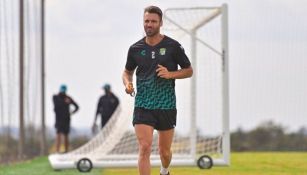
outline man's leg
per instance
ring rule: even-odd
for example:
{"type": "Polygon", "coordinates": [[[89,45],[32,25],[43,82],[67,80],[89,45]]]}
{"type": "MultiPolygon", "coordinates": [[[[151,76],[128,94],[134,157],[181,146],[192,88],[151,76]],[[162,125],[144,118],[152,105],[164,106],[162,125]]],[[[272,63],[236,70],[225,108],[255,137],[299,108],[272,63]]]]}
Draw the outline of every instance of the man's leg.
{"type": "Polygon", "coordinates": [[[174,129],[170,129],[170,130],[161,131],[157,132],[159,133],[159,152],[162,165],[162,168],[167,169],[169,167],[172,157],[171,147],[173,139],[174,133],[174,129]]]}
{"type": "Polygon", "coordinates": [[[60,152],[61,138],[61,133],[57,133],[56,136],[56,152],[59,153],[60,152]]]}
{"type": "Polygon", "coordinates": [[[64,136],[64,141],[65,149],[65,153],[68,152],[69,146],[69,139],[68,134],[63,134],[64,136]]]}
{"type": "Polygon", "coordinates": [[[138,162],[139,174],[142,175],[150,175],[151,168],[150,163],[150,158],[151,150],[153,135],[153,130],[154,130],[152,126],[141,124],[136,124],[135,127],[135,132],[138,140],[139,148],[139,157],[138,162]]]}

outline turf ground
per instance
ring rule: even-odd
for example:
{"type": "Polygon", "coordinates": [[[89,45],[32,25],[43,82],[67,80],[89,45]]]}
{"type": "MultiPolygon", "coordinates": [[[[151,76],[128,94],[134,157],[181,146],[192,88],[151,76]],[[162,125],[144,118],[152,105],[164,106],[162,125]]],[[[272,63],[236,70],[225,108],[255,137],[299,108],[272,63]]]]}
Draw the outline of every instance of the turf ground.
{"type": "MultiPolygon", "coordinates": [[[[231,166],[227,167],[214,167],[209,170],[201,170],[196,167],[173,167],[171,170],[172,175],[242,175],[307,175],[307,152],[284,152],[280,153],[276,152],[266,152],[256,153],[248,152],[246,153],[231,153],[231,166]]],[[[53,171],[50,166],[47,157],[41,157],[33,160],[17,164],[6,166],[0,164],[0,175],[72,175],[79,174],[78,170],[73,170],[53,171]]],[[[126,169],[95,169],[90,172],[85,174],[89,175],[137,175],[137,168],[128,168],[126,169]]],[[[152,168],[152,175],[159,175],[159,168],[152,168]]]]}

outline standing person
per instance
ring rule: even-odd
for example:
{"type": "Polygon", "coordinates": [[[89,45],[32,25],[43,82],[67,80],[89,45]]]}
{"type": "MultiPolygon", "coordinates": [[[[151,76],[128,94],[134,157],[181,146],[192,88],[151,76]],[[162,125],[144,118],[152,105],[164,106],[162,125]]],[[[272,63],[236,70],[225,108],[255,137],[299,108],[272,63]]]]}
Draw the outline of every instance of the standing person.
{"type": "Polygon", "coordinates": [[[99,99],[93,125],[92,130],[94,133],[96,125],[96,121],[99,114],[101,117],[101,128],[103,128],[108,121],[109,120],[116,109],[119,103],[119,101],[118,99],[111,90],[111,86],[109,84],[105,84],[103,87],[105,94],[99,98],[99,99]]]}
{"type": "Polygon", "coordinates": [[[67,152],[69,148],[69,137],[68,137],[70,130],[70,119],[71,115],[75,113],[79,110],[79,106],[77,104],[71,97],[66,94],[67,90],[67,86],[66,85],[62,85],[61,84],[60,89],[58,94],[53,96],[54,109],[56,118],[55,122],[56,134],[56,152],[60,153],[60,147],[62,138],[64,138],[64,142],[65,152],[67,152]],[[70,105],[74,106],[74,110],[72,112],[70,109],[70,105]]]}
{"type": "Polygon", "coordinates": [[[160,28],[163,24],[162,17],[162,12],[160,8],[155,6],[150,6],[144,9],[143,23],[146,36],[134,44],[129,48],[126,65],[123,74],[123,81],[126,93],[134,95],[133,78],[134,71],[137,67],[136,73],[137,93],[135,99],[135,104],[133,118],[133,123],[139,146],[139,151],[138,166],[140,175],[150,175],[150,157],[154,128],[158,131],[159,151],[161,162],[161,166],[160,175],[169,175],[170,173],[168,169],[172,158],[171,146],[174,133],[174,129],[176,125],[176,116],[177,112],[176,107],[175,84],[175,79],[181,79],[191,77],[193,73],[191,64],[182,47],[177,41],[167,36],[160,34],[160,28]],[[176,68],[179,65],[181,69],[176,68]]]}

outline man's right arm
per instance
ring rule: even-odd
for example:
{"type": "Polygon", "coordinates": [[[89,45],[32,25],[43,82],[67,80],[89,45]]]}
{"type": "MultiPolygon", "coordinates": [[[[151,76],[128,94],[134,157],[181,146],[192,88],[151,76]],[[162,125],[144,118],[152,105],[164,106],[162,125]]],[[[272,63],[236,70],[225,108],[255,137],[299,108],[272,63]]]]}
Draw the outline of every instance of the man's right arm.
{"type": "Polygon", "coordinates": [[[54,109],[58,109],[57,108],[60,104],[59,103],[58,96],[57,95],[53,95],[53,98],[52,98],[54,106],[54,109]]]}
{"type": "Polygon", "coordinates": [[[133,83],[133,78],[134,70],[130,71],[126,69],[125,69],[122,76],[124,87],[125,85],[125,90],[127,94],[132,94],[134,91],[133,85],[132,81],[133,83]]]}
{"type": "Polygon", "coordinates": [[[94,119],[93,125],[97,124],[96,123],[96,121],[100,112],[101,112],[101,109],[100,109],[102,105],[101,104],[102,99],[100,97],[97,104],[97,107],[94,119]]]}

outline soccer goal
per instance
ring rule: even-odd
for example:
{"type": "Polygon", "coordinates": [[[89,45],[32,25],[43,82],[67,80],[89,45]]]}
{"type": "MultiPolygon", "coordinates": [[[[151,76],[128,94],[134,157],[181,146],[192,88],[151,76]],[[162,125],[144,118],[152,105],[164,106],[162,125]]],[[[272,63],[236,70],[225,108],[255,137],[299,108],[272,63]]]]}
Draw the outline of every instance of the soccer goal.
{"type": "MultiPolygon", "coordinates": [[[[163,27],[163,33],[179,41],[185,49],[187,54],[191,60],[194,71],[192,79],[176,80],[177,106],[177,123],[172,148],[173,155],[171,166],[198,166],[201,168],[210,168],[214,166],[230,165],[229,155],[230,151],[229,117],[228,102],[228,66],[227,5],[223,5],[219,7],[175,8],[168,9],[164,12],[163,27]]],[[[131,122],[133,113],[133,103],[131,98],[122,100],[122,107],[119,107],[104,128],[92,139],[87,143],[78,149],[65,154],[54,154],[49,156],[49,161],[54,169],[77,168],[83,172],[89,171],[93,168],[114,167],[137,167],[138,145],[131,122]]],[[[152,149],[151,162],[152,166],[160,166],[157,136],[155,131],[152,149]]]]}

